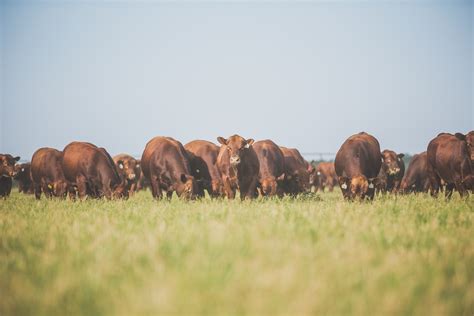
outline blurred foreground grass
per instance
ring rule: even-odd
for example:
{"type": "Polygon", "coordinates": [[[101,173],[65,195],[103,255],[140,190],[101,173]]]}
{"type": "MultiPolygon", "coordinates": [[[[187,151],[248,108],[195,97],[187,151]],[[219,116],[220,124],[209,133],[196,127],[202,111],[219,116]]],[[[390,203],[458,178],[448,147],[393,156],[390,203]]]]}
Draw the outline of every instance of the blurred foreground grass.
{"type": "Polygon", "coordinates": [[[383,197],[372,203],[350,203],[343,201],[339,192],[321,194],[317,197],[294,200],[214,201],[183,202],[175,198],[172,202],[157,202],[152,200],[150,192],[142,192],[127,201],[35,201],[33,197],[14,194],[8,201],[0,201],[0,315],[133,315],[164,314],[192,315],[199,314],[300,315],[313,314],[355,314],[359,315],[404,314],[433,315],[474,315],[474,196],[463,202],[457,195],[450,202],[425,196],[383,197]]]}

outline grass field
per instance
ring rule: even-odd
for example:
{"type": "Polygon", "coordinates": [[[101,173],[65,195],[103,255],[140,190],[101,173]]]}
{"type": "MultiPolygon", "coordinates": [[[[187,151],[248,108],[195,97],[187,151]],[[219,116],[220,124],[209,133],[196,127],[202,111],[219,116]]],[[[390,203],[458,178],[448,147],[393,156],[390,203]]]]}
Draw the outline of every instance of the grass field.
{"type": "Polygon", "coordinates": [[[462,202],[457,195],[449,202],[424,196],[389,197],[381,198],[372,203],[351,203],[343,201],[340,192],[327,193],[304,199],[262,200],[251,202],[206,200],[197,202],[185,202],[178,200],[157,202],[152,200],[150,192],[142,192],[127,201],[35,201],[33,197],[14,194],[8,201],[0,201],[0,315],[132,315],[171,314],[186,315],[205,314],[294,315],[318,314],[347,315],[415,314],[420,315],[474,315],[474,197],[462,202]]]}

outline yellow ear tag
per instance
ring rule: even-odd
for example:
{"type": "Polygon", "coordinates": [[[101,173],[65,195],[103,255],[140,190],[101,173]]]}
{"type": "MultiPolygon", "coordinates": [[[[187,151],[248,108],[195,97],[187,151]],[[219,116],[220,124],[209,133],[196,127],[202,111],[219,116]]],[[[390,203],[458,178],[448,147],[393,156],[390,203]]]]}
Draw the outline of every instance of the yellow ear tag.
{"type": "Polygon", "coordinates": [[[51,189],[53,189],[53,185],[49,184],[48,183],[48,188],[51,189]]]}

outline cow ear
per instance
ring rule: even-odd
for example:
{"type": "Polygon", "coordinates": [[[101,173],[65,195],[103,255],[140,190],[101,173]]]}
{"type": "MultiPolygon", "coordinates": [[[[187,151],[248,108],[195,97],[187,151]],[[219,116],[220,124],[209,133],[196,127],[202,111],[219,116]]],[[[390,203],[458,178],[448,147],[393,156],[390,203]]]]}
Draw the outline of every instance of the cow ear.
{"type": "Polygon", "coordinates": [[[247,148],[251,146],[254,142],[254,139],[250,139],[246,140],[247,145],[246,146],[247,148]]]}
{"type": "Polygon", "coordinates": [[[15,157],[14,158],[14,159],[17,163],[20,159],[20,157],[19,156],[15,157]]]}
{"type": "Polygon", "coordinates": [[[217,137],[217,141],[221,144],[223,145],[227,145],[227,140],[225,138],[221,137],[217,137]]]}
{"type": "Polygon", "coordinates": [[[180,178],[181,182],[185,183],[187,180],[187,178],[185,174],[181,174],[180,178]]]}
{"type": "Polygon", "coordinates": [[[401,159],[405,156],[403,153],[402,153],[401,153],[396,156],[401,159]]]}
{"type": "Polygon", "coordinates": [[[458,139],[463,141],[467,139],[466,138],[464,134],[460,133],[455,133],[455,137],[458,138],[458,139]]]}
{"type": "Polygon", "coordinates": [[[118,169],[123,169],[124,167],[123,161],[121,160],[120,159],[117,163],[117,166],[120,168],[118,169]]]}

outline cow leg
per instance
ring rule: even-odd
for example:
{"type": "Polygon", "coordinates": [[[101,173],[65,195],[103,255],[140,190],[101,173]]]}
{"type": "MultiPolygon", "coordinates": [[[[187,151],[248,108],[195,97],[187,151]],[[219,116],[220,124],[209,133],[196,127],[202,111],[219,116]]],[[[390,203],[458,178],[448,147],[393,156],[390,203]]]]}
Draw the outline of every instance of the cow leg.
{"type": "Polygon", "coordinates": [[[453,191],[455,187],[456,186],[452,183],[448,183],[446,184],[445,193],[445,197],[446,199],[450,199],[452,196],[453,191]]]}
{"type": "Polygon", "coordinates": [[[174,191],[170,190],[172,191],[167,191],[166,194],[167,199],[170,201],[171,201],[173,194],[174,191]]]}
{"type": "Polygon", "coordinates": [[[39,183],[35,183],[34,186],[34,190],[35,198],[38,200],[40,200],[41,196],[41,184],[39,183]]]}
{"type": "Polygon", "coordinates": [[[229,177],[223,177],[224,189],[225,192],[228,199],[234,199],[235,197],[235,190],[232,188],[229,177]]]}
{"type": "Polygon", "coordinates": [[[79,199],[82,200],[86,198],[87,194],[87,185],[85,177],[81,176],[77,176],[76,178],[76,182],[79,199]]]}
{"type": "Polygon", "coordinates": [[[157,199],[161,199],[162,197],[162,191],[160,186],[159,179],[152,177],[151,177],[150,181],[152,194],[153,198],[157,199]]]}

